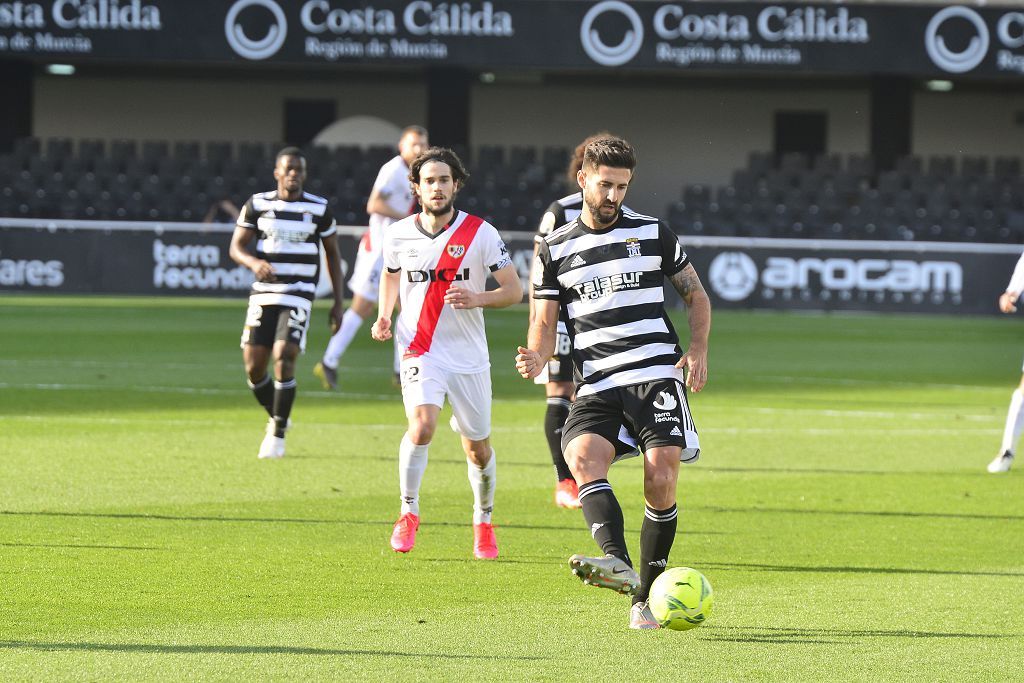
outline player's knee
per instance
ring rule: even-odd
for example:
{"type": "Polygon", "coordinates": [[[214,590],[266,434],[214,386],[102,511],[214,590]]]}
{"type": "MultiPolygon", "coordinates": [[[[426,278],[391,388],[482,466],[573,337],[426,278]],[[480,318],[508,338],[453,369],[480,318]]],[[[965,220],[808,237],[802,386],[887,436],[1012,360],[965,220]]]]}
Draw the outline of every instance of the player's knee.
{"type": "Polygon", "coordinates": [[[410,422],[408,432],[410,440],[415,444],[420,445],[430,444],[436,428],[436,424],[432,424],[424,421],[415,420],[410,422]]]}
{"type": "Polygon", "coordinates": [[[478,441],[473,441],[467,440],[466,454],[469,460],[475,465],[482,468],[487,465],[492,455],[492,450],[489,443],[489,439],[478,441]]]}
{"type": "Polygon", "coordinates": [[[350,309],[357,315],[364,320],[372,313],[374,302],[370,301],[359,295],[353,297],[350,309]]]}
{"type": "Polygon", "coordinates": [[[660,506],[659,510],[670,506],[675,502],[677,479],[677,470],[667,467],[663,468],[646,468],[644,479],[644,491],[645,497],[650,503],[660,506]]]}

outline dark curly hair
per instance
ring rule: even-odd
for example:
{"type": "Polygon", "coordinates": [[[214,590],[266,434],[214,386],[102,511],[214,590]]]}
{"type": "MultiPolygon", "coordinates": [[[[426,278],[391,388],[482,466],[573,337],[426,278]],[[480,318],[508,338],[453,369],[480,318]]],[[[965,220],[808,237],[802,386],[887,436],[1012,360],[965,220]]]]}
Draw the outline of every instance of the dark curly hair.
{"type": "Polygon", "coordinates": [[[601,131],[588,137],[578,144],[573,151],[567,170],[566,175],[570,187],[575,187],[577,183],[577,174],[581,169],[583,164],[585,149],[589,143],[593,142],[600,139],[616,137],[608,131],[601,131]]]}
{"type": "Polygon", "coordinates": [[[461,160],[455,152],[448,148],[438,147],[430,147],[416,158],[411,165],[408,178],[414,186],[419,184],[420,178],[420,172],[423,165],[431,161],[435,161],[447,164],[451,170],[453,180],[463,187],[470,177],[461,160]]]}
{"type": "Polygon", "coordinates": [[[612,136],[594,140],[585,146],[583,166],[594,169],[601,165],[613,168],[622,168],[633,171],[637,164],[636,154],[633,146],[624,139],[612,136]]]}

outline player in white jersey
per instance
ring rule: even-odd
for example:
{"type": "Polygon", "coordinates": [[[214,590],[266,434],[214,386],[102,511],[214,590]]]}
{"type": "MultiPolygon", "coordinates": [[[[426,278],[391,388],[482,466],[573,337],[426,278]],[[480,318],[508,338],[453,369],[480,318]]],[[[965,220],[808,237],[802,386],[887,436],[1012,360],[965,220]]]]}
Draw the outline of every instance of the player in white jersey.
{"type": "MultiPolygon", "coordinates": [[[[398,146],[399,153],[381,167],[368,199],[366,209],[369,216],[369,227],[360,241],[348,285],[352,295],[351,305],[344,315],[339,329],[330,339],[321,360],[313,369],[314,374],[319,377],[325,389],[334,389],[337,385],[337,369],[339,361],[366,318],[370,316],[377,300],[382,264],[382,246],[386,228],[397,220],[411,215],[416,209],[416,201],[408,180],[409,166],[428,146],[427,130],[419,126],[409,126],[403,130],[398,146]]],[[[401,352],[396,340],[394,370],[398,374],[401,352]]]]}
{"type": "MultiPolygon", "coordinates": [[[[999,453],[986,469],[991,473],[1001,473],[1009,471],[1014,459],[1014,452],[1024,426],[1024,376],[1023,374],[1018,388],[1013,392],[1005,424],[1003,438],[999,453]]],[[[1021,295],[1024,291],[1024,253],[1017,263],[1005,292],[1001,294],[998,302],[1000,310],[1004,313],[1013,313],[1017,311],[1016,305],[1021,295]]]]}
{"type": "Polygon", "coordinates": [[[496,479],[496,460],[490,444],[491,396],[490,368],[482,308],[503,308],[521,301],[524,290],[498,231],[484,220],[454,209],[454,199],[468,177],[460,159],[450,149],[434,147],[426,151],[411,164],[409,178],[423,210],[392,225],[384,238],[383,257],[386,271],[381,279],[378,318],[371,329],[373,338],[382,342],[395,336],[405,350],[400,377],[409,427],[399,446],[401,514],[393,529],[390,544],[396,552],[408,552],[413,546],[420,521],[419,492],[440,410],[448,398],[468,462],[468,474],[473,493],[474,556],[481,559],[497,558],[498,550],[491,519],[496,479]],[[490,292],[485,289],[487,276],[492,274],[499,286],[490,292]],[[397,298],[402,308],[396,325],[391,322],[397,298]]]}

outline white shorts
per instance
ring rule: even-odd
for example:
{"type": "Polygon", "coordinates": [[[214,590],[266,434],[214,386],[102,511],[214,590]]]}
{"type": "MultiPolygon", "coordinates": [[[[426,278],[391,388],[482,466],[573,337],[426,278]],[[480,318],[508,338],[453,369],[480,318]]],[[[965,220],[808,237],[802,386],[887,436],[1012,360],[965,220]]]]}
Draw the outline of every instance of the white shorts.
{"type": "Polygon", "coordinates": [[[369,301],[376,302],[379,296],[379,284],[383,266],[383,255],[381,250],[367,250],[362,247],[365,240],[361,241],[357,251],[351,277],[347,284],[351,295],[358,295],[369,301]]]}
{"type": "Polygon", "coordinates": [[[423,405],[435,405],[443,408],[446,396],[451,405],[462,435],[471,440],[478,441],[489,437],[491,429],[491,407],[492,397],[490,369],[475,373],[458,373],[450,372],[424,361],[423,357],[406,357],[401,362],[401,381],[403,398],[407,416],[411,416],[416,407],[423,405]]]}

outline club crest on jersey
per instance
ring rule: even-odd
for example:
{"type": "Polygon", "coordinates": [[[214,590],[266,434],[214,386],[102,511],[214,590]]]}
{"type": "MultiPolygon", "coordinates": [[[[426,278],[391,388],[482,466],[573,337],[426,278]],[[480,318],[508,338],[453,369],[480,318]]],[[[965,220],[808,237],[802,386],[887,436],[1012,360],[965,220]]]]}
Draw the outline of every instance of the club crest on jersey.
{"type": "Polygon", "coordinates": [[[625,239],[626,248],[628,257],[641,257],[641,250],[640,239],[633,237],[625,239]]]}
{"type": "Polygon", "coordinates": [[[464,245],[455,245],[449,244],[446,248],[447,254],[453,258],[458,258],[462,257],[465,252],[466,248],[464,245]]]}

